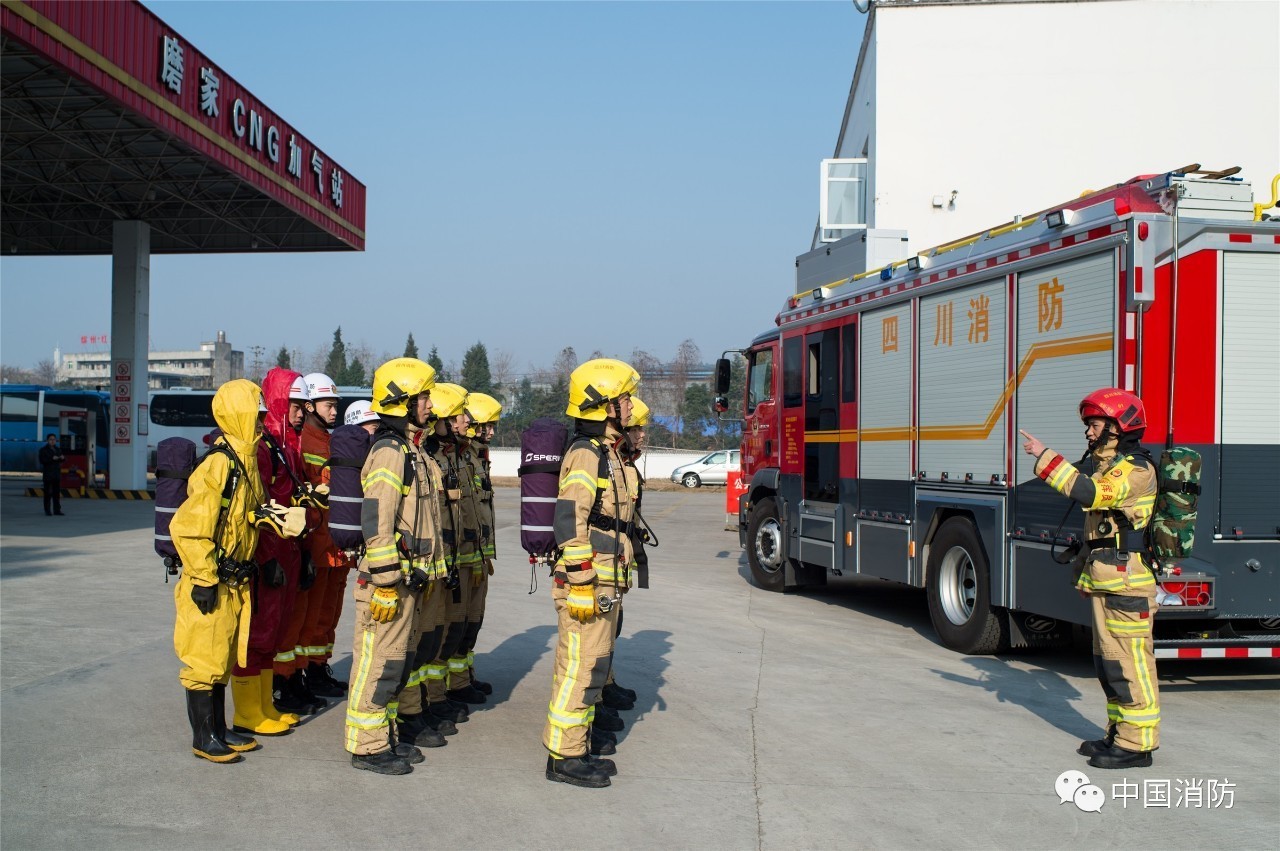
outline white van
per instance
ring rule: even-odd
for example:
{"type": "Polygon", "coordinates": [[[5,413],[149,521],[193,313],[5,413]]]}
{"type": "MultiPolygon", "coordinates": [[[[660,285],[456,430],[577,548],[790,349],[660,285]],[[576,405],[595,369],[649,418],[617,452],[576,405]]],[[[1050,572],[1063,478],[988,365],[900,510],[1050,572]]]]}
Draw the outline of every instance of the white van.
{"type": "Polygon", "coordinates": [[[212,399],[215,391],[177,387],[164,390],[151,390],[149,396],[147,447],[148,451],[148,470],[155,470],[156,452],[159,442],[170,437],[184,437],[196,444],[198,454],[205,450],[203,438],[218,426],[212,414],[212,399]]]}

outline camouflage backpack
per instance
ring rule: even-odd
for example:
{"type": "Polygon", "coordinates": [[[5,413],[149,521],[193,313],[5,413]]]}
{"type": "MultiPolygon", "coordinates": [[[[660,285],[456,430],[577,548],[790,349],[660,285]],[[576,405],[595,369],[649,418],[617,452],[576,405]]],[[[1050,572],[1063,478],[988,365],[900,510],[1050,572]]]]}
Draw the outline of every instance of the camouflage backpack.
{"type": "Polygon", "coordinates": [[[1202,461],[1200,453],[1185,447],[1172,447],[1163,451],[1157,468],[1159,487],[1152,517],[1147,527],[1149,549],[1157,560],[1179,559],[1190,556],[1193,548],[1198,498],[1201,491],[1200,483],[1202,461]]]}

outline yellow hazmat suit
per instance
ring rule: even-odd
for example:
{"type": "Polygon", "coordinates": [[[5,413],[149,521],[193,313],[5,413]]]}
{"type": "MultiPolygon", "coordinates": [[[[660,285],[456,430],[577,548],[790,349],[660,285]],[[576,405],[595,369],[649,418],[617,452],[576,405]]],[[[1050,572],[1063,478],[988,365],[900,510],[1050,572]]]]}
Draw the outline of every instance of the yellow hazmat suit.
{"type": "Polygon", "coordinates": [[[224,485],[232,471],[232,460],[223,452],[214,452],[201,462],[188,480],[187,499],[176,511],[169,530],[183,566],[183,574],[175,587],[176,618],[174,638],[175,651],[184,665],[179,679],[187,690],[207,691],[228,681],[233,663],[245,664],[251,606],[248,585],[233,587],[217,579],[219,554],[237,561],[251,560],[259,534],[251,519],[255,508],[264,501],[256,460],[257,420],[261,389],[249,380],[237,379],[222,385],[213,398],[212,410],[223,435],[216,442],[225,444],[235,455],[242,475],[224,514],[220,507],[224,485]],[[191,597],[192,586],[218,587],[216,609],[203,615],[191,597]]]}

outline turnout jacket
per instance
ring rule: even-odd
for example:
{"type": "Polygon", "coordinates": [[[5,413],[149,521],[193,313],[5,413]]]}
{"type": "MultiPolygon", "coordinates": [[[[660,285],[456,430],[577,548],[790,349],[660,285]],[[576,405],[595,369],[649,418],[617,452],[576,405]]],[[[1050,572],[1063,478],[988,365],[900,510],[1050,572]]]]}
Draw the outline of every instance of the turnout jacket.
{"type": "Polygon", "coordinates": [[[562,551],[556,572],[564,572],[569,583],[574,585],[594,583],[606,584],[625,589],[629,584],[629,568],[634,558],[629,533],[617,526],[630,524],[633,519],[637,480],[627,475],[617,447],[623,435],[610,423],[606,423],[604,434],[596,437],[577,436],[562,460],[561,475],[553,525],[558,545],[562,551]]]}
{"type": "Polygon", "coordinates": [[[393,586],[412,569],[422,569],[431,580],[445,576],[444,550],[441,540],[441,471],[421,447],[424,432],[408,423],[402,439],[396,440],[379,431],[373,438],[374,442],[361,472],[363,497],[361,523],[367,549],[360,562],[360,571],[376,586],[393,586]]]}
{"type": "Polygon", "coordinates": [[[481,535],[481,557],[491,560],[496,557],[496,521],[494,511],[494,492],[491,479],[491,468],[488,445],[473,440],[470,447],[476,464],[476,489],[479,496],[479,516],[481,535]]]}
{"type": "MultiPolygon", "coordinates": [[[[311,507],[307,509],[307,526],[309,531],[302,544],[316,567],[346,568],[351,566],[351,562],[329,535],[329,511],[311,507]]],[[[328,430],[316,424],[313,416],[308,416],[304,423],[301,439],[302,465],[303,479],[313,486],[328,485],[330,478],[329,469],[326,465],[330,457],[330,434],[328,430]]]]}
{"type": "Polygon", "coordinates": [[[247,380],[237,379],[222,385],[212,401],[213,414],[222,433],[215,443],[227,445],[236,454],[241,471],[241,479],[232,495],[220,530],[218,529],[222,492],[232,469],[232,462],[223,451],[211,452],[196,468],[187,481],[187,498],[171,518],[170,533],[187,577],[196,585],[209,587],[217,584],[217,562],[219,545],[226,557],[245,562],[253,556],[258,542],[258,530],[250,519],[256,507],[264,501],[255,451],[257,421],[257,387],[247,380]]]}
{"type": "Polygon", "coordinates": [[[1117,453],[1113,444],[1093,451],[1096,470],[1091,476],[1086,476],[1057,452],[1047,449],[1038,457],[1035,466],[1035,474],[1060,493],[1080,503],[1085,513],[1085,538],[1090,550],[1086,566],[1077,583],[1079,589],[1086,592],[1151,597],[1155,595],[1155,578],[1143,561],[1142,548],[1124,543],[1124,529],[1143,530],[1150,520],[1158,489],[1154,467],[1142,455],[1117,453]]]}
{"type": "Polygon", "coordinates": [[[479,477],[476,473],[476,464],[468,448],[464,448],[455,440],[433,440],[430,445],[431,457],[437,464],[444,478],[442,518],[442,534],[449,566],[459,570],[481,570],[481,510],[479,494],[479,477]]]}

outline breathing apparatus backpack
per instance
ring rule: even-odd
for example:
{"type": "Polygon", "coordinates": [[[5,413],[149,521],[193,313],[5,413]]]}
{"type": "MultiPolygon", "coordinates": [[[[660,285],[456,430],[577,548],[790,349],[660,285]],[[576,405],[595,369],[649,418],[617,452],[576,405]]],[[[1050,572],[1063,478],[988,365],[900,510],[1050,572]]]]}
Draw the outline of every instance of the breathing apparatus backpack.
{"type": "Polygon", "coordinates": [[[365,544],[361,523],[361,511],[363,499],[361,472],[373,443],[372,436],[360,425],[341,425],[333,431],[330,438],[330,457],[326,463],[330,471],[329,486],[329,532],[335,546],[348,551],[358,550],[365,544]]]}
{"type": "Polygon", "coordinates": [[[521,434],[521,465],[518,470],[521,494],[521,546],[530,556],[531,563],[541,560],[554,562],[559,550],[554,531],[554,515],[559,488],[560,470],[568,438],[568,430],[564,423],[551,418],[540,418],[533,421],[521,434]]]}
{"type": "MultiPolygon", "coordinates": [[[[178,509],[188,498],[187,482],[201,462],[215,453],[223,453],[230,459],[233,471],[240,465],[233,451],[225,445],[211,442],[209,450],[197,458],[195,443],[181,436],[163,439],[157,446],[154,534],[154,549],[161,558],[166,570],[165,578],[178,575],[182,564],[170,533],[171,522],[178,509]]],[[[229,502],[239,477],[231,474],[224,485],[222,496],[223,512],[229,502]]]]}

